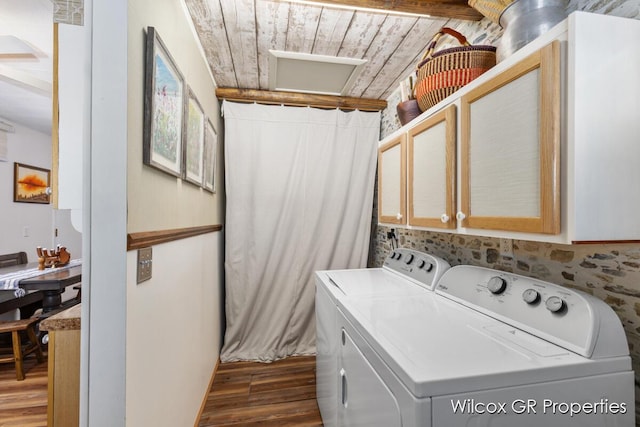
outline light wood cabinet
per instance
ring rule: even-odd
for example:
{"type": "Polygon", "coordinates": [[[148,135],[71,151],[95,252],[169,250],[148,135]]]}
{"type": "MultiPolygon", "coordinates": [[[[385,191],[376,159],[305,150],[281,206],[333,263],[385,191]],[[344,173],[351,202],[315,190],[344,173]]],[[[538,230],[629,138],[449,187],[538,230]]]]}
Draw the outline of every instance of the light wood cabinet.
{"type": "Polygon", "coordinates": [[[555,41],[474,88],[461,97],[461,206],[458,215],[462,227],[537,233],[558,234],[560,228],[560,43],[555,41]]]}
{"type": "Polygon", "coordinates": [[[48,387],[47,426],[52,427],[73,427],[79,425],[80,399],[80,327],[81,305],[76,305],[44,320],[40,324],[40,329],[48,331],[49,342],[48,347],[48,387]]]}
{"type": "Polygon", "coordinates": [[[640,242],[640,223],[634,214],[640,210],[640,194],[635,183],[640,182],[640,121],[637,113],[640,109],[640,60],[635,40],[640,39],[640,21],[592,13],[574,12],[565,20],[408,124],[380,143],[381,151],[399,143],[405,134],[408,139],[407,222],[391,221],[391,213],[402,212],[402,203],[400,158],[381,158],[378,176],[394,175],[394,199],[384,209],[380,223],[474,235],[568,244],[590,242],[640,242]],[[455,141],[456,160],[454,166],[442,150],[449,143],[444,128],[455,121],[457,130],[455,141]],[[440,216],[452,205],[455,200],[456,220],[444,228],[440,216]],[[442,118],[452,106],[457,107],[454,119],[442,118]],[[607,40],[616,40],[616,49],[612,51],[607,40]],[[385,171],[389,163],[395,164],[391,172],[385,171]]]}
{"type": "Polygon", "coordinates": [[[456,108],[453,104],[423,121],[408,131],[408,225],[450,229],[456,227],[455,215],[456,209],[456,108]]]}
{"type": "Polygon", "coordinates": [[[393,224],[406,224],[406,134],[401,134],[379,147],[378,154],[378,212],[379,222],[393,224]]]}

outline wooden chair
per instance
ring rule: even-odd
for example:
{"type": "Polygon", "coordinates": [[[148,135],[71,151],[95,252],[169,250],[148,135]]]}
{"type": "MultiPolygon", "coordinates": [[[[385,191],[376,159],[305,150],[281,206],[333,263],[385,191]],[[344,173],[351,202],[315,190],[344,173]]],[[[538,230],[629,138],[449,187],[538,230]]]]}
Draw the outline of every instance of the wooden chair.
{"type": "Polygon", "coordinates": [[[0,268],[12,266],[16,265],[27,264],[28,262],[27,254],[24,252],[14,253],[10,254],[0,255],[0,268]]]}
{"type": "Polygon", "coordinates": [[[34,329],[34,325],[40,320],[37,318],[31,318],[13,321],[0,322],[0,333],[12,333],[12,339],[13,354],[9,356],[0,356],[0,363],[15,363],[16,375],[18,382],[25,379],[23,363],[25,357],[31,353],[35,352],[39,364],[44,361],[43,353],[40,347],[39,342],[34,329]],[[31,343],[23,347],[20,334],[21,331],[25,331],[31,343]]]}

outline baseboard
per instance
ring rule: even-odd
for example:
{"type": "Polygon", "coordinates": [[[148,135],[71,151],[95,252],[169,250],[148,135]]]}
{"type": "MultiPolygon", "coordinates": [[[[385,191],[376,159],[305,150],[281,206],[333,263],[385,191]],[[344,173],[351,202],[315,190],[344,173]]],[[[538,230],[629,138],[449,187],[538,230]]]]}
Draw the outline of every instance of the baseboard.
{"type": "Polygon", "coordinates": [[[208,387],[203,398],[197,417],[194,424],[194,427],[198,427],[201,418],[208,398],[208,395],[212,387],[218,367],[220,363],[220,359],[218,358],[215,365],[209,382],[208,387]]]}

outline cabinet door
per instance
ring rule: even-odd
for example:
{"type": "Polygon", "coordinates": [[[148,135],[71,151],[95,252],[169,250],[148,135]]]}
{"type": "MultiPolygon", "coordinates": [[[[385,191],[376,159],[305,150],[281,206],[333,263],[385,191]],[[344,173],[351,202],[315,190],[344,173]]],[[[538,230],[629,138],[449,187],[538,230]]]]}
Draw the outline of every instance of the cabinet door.
{"type": "Polygon", "coordinates": [[[559,42],[555,41],[461,97],[461,211],[458,215],[463,227],[553,234],[558,234],[560,230],[560,181],[559,158],[560,124],[560,73],[559,42]]]}
{"type": "Polygon", "coordinates": [[[383,223],[400,224],[406,224],[406,136],[403,134],[380,147],[378,153],[378,210],[379,222],[383,223]]]}
{"type": "Polygon", "coordinates": [[[441,228],[455,228],[455,183],[456,109],[454,104],[428,118],[408,132],[408,155],[409,167],[408,190],[409,204],[408,221],[410,225],[441,228]]]}

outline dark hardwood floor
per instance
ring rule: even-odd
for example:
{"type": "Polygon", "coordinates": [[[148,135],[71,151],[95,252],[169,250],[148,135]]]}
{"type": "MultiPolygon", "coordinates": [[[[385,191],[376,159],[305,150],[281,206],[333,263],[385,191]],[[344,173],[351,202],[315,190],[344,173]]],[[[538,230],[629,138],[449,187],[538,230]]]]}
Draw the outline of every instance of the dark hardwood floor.
{"type": "Polygon", "coordinates": [[[237,362],[221,364],[218,368],[212,387],[210,391],[199,423],[199,427],[226,426],[323,426],[316,401],[315,378],[315,356],[309,357],[292,357],[271,363],[237,362]]]}
{"type": "Polygon", "coordinates": [[[0,364],[0,427],[47,427],[47,363],[45,357],[45,362],[38,364],[34,355],[30,355],[24,360],[25,381],[17,381],[13,364],[0,364]]]}
{"type": "MultiPolygon", "coordinates": [[[[228,426],[242,427],[261,426],[323,426],[316,401],[315,382],[315,357],[293,357],[268,364],[247,362],[226,363],[219,366],[199,423],[199,427],[228,426]]],[[[35,357],[29,356],[25,361],[25,381],[16,381],[13,364],[0,364],[0,427],[47,427],[47,362],[37,364],[35,357]]]]}

